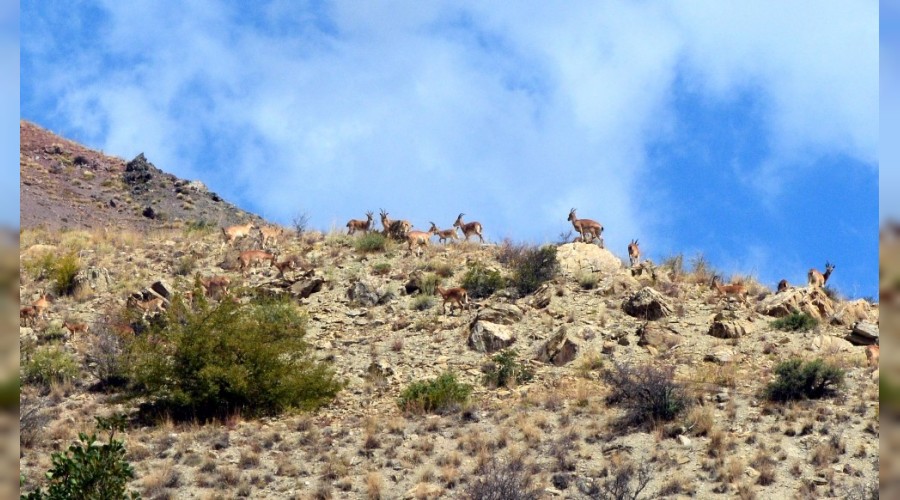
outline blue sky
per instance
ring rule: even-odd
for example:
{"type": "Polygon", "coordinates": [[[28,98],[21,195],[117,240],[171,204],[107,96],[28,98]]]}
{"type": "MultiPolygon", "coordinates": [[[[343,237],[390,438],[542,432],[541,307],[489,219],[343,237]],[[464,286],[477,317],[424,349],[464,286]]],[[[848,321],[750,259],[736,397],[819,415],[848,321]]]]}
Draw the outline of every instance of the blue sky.
{"type": "Polygon", "coordinates": [[[79,142],[129,160],[142,151],[159,167],[183,177],[203,180],[214,190],[247,209],[286,224],[298,212],[309,212],[314,226],[326,229],[381,207],[423,229],[432,220],[447,228],[460,211],[483,223],[488,238],[549,242],[571,227],[566,220],[569,208],[605,224],[607,246],[622,256],[630,238],[639,238],[645,253],[657,261],[676,252],[700,253],[724,271],[752,273],[771,285],[781,278],[803,283],[808,268],[837,263],[832,283],[849,296],[875,295],[877,284],[879,80],[878,2],[727,2],[525,2],[514,7],[483,2],[259,2],[243,9],[233,2],[62,2],[29,0],[22,2],[21,116],[79,142]]]}
{"type": "Polygon", "coordinates": [[[11,227],[18,226],[19,216],[19,190],[18,157],[19,143],[18,118],[20,114],[19,103],[19,9],[18,2],[0,2],[0,67],[3,71],[0,80],[0,139],[0,158],[10,166],[4,170],[3,181],[0,185],[0,226],[11,227]]]}

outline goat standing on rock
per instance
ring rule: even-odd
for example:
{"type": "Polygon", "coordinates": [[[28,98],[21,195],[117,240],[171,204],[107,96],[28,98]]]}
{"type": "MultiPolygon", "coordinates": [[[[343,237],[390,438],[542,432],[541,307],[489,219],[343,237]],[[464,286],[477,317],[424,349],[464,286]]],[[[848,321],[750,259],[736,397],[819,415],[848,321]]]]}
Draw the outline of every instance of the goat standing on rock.
{"type": "Polygon", "coordinates": [[[482,226],[480,222],[472,221],[474,222],[464,223],[462,218],[465,214],[461,212],[452,227],[459,227],[462,231],[466,241],[469,241],[470,236],[474,234],[478,236],[481,243],[485,243],[482,236],[482,226]]]}
{"type": "Polygon", "coordinates": [[[591,243],[596,239],[600,239],[600,245],[603,249],[603,241],[601,235],[604,229],[600,223],[590,219],[578,219],[576,215],[576,209],[572,208],[567,219],[572,222],[574,228],[581,236],[582,243],[591,243]]]}
{"type": "Polygon", "coordinates": [[[814,268],[809,270],[808,275],[808,282],[811,287],[817,287],[819,288],[824,287],[827,281],[835,267],[834,265],[827,261],[826,262],[826,270],[824,274],[820,272],[814,268]]]}

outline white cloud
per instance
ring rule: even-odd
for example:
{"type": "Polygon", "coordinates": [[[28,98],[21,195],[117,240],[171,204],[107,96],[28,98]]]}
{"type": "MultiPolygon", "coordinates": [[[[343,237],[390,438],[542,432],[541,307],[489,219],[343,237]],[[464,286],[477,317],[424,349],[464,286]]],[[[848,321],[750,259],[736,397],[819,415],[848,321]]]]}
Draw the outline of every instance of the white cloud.
{"type": "Polygon", "coordinates": [[[771,108],[767,118],[776,155],[748,168],[750,172],[771,171],[802,157],[840,153],[873,163],[877,141],[877,55],[870,46],[878,7],[873,1],[839,5],[812,3],[790,10],[781,2],[680,2],[672,5],[618,1],[504,6],[475,1],[470,4],[339,2],[319,10],[282,2],[268,4],[268,22],[281,27],[274,32],[261,32],[242,14],[216,3],[106,2],[110,17],[109,28],[97,32],[107,50],[134,63],[111,74],[102,72],[94,58],[75,77],[77,88],[58,84],[65,115],[96,137],[105,150],[128,158],[143,150],[156,165],[184,176],[205,178],[221,194],[249,199],[261,211],[286,223],[297,210],[309,210],[318,226],[382,207],[423,227],[430,219],[447,226],[460,210],[482,221],[493,239],[507,235],[545,240],[568,228],[565,217],[570,207],[607,225],[608,244],[619,249],[664,213],[635,213],[636,199],[655,195],[642,189],[646,142],[676,126],[670,99],[679,70],[687,72],[691,84],[725,102],[751,87],[763,90],[771,108]],[[205,145],[200,138],[212,136],[217,143],[205,145]]]}

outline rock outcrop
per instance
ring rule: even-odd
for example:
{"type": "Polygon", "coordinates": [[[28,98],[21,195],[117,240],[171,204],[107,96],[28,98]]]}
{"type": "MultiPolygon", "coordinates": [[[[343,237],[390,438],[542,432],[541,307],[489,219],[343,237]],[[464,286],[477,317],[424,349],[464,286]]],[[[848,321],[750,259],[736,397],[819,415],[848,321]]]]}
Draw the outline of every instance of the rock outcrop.
{"type": "Polygon", "coordinates": [[[625,313],[636,318],[648,320],[657,320],[670,315],[674,309],[663,294],[649,287],[646,287],[629,296],[622,304],[622,308],[625,313]]]}
{"type": "Polygon", "coordinates": [[[576,242],[562,245],[557,248],[556,258],[559,263],[561,273],[570,277],[577,277],[584,274],[599,273],[606,275],[614,274],[623,267],[621,260],[610,252],[595,245],[576,242]]]}

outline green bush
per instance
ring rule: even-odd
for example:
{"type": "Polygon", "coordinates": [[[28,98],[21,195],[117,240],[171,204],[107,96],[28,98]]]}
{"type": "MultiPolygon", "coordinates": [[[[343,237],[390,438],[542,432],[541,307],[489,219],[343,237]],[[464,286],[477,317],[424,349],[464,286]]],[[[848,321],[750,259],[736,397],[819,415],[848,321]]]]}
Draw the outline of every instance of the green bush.
{"type": "Polygon", "coordinates": [[[809,330],[817,326],[818,321],[807,313],[802,313],[796,312],[792,314],[776,320],[771,323],[771,327],[786,331],[804,331],[809,330]]]}
{"type": "Polygon", "coordinates": [[[493,387],[506,387],[525,383],[531,380],[535,373],[525,364],[517,360],[518,354],[515,349],[506,349],[493,356],[491,363],[486,366],[484,379],[485,383],[493,387]]]}
{"type": "Polygon", "coordinates": [[[419,282],[419,286],[422,294],[425,295],[432,296],[436,293],[436,289],[441,283],[441,278],[435,274],[428,273],[423,276],[419,282]]]}
{"type": "Polygon", "coordinates": [[[42,487],[20,497],[24,500],[64,500],[76,498],[83,499],[135,499],[141,496],[135,492],[126,492],[127,482],[134,478],[134,471],[125,459],[126,451],[123,441],[115,439],[115,432],[124,430],[124,417],[117,416],[110,418],[97,417],[96,431],[90,437],[85,433],[79,433],[79,443],[71,445],[66,453],[57,452],[52,454],[52,467],[46,474],[49,484],[46,492],[42,487]],[[109,431],[108,441],[100,445],[97,431],[109,431]]]}
{"type": "Polygon", "coordinates": [[[237,411],[250,416],[274,415],[290,408],[313,409],[331,401],[342,387],[329,366],[314,359],[311,348],[304,339],[306,317],[288,300],[259,299],[248,304],[237,304],[231,301],[222,301],[213,306],[204,300],[199,300],[192,310],[179,301],[172,301],[165,327],[157,327],[133,339],[127,349],[132,359],[130,377],[133,389],[139,394],[149,396],[164,410],[169,410],[178,418],[199,418],[222,417],[237,411]]]}
{"type": "Polygon", "coordinates": [[[79,373],[79,365],[74,356],[58,346],[50,346],[38,347],[24,365],[24,376],[26,381],[48,387],[54,382],[63,383],[74,381],[79,373]]]}
{"type": "Polygon", "coordinates": [[[373,274],[378,275],[382,275],[380,276],[386,275],[390,272],[391,268],[391,264],[386,262],[380,262],[373,265],[372,270],[373,274]]]}
{"type": "Polygon", "coordinates": [[[370,231],[361,237],[357,238],[354,243],[356,250],[364,253],[382,251],[385,249],[387,238],[381,233],[370,231]]]}
{"type": "Polygon", "coordinates": [[[70,253],[60,256],[53,253],[46,253],[39,258],[29,261],[24,264],[26,271],[30,272],[35,278],[44,278],[49,279],[54,293],[58,295],[71,295],[75,290],[75,277],[81,269],[81,264],[76,254],[70,253]]]}
{"type": "Polygon", "coordinates": [[[793,359],[780,363],[775,369],[777,378],[766,387],[765,393],[768,399],[781,402],[808,398],[817,399],[830,395],[842,386],[845,374],[843,370],[820,359],[808,362],[798,359],[793,359]]]}
{"type": "Polygon", "coordinates": [[[610,388],[610,394],[606,397],[609,404],[618,404],[626,409],[625,423],[630,425],[672,420],[689,406],[689,400],[685,388],[674,380],[674,367],[658,367],[648,364],[635,366],[631,365],[617,364],[603,373],[603,378],[610,388]]]}
{"type": "Polygon", "coordinates": [[[427,381],[414,382],[402,392],[398,402],[400,408],[407,412],[420,414],[426,412],[443,413],[456,410],[466,403],[472,390],[472,385],[459,383],[452,372],[446,372],[437,378],[427,381]]]}
{"type": "Polygon", "coordinates": [[[556,259],[556,246],[545,246],[540,248],[531,248],[527,250],[513,263],[514,271],[513,284],[521,295],[528,295],[538,289],[540,285],[554,277],[558,271],[558,263],[556,259]]]}
{"type": "Polygon", "coordinates": [[[435,302],[433,296],[423,294],[418,296],[413,300],[412,309],[419,311],[427,310],[433,306],[435,302]]]}
{"type": "Polygon", "coordinates": [[[499,271],[488,269],[483,264],[477,263],[471,263],[462,281],[462,287],[466,289],[470,298],[476,299],[488,297],[500,289],[505,285],[504,280],[499,271]]]}

